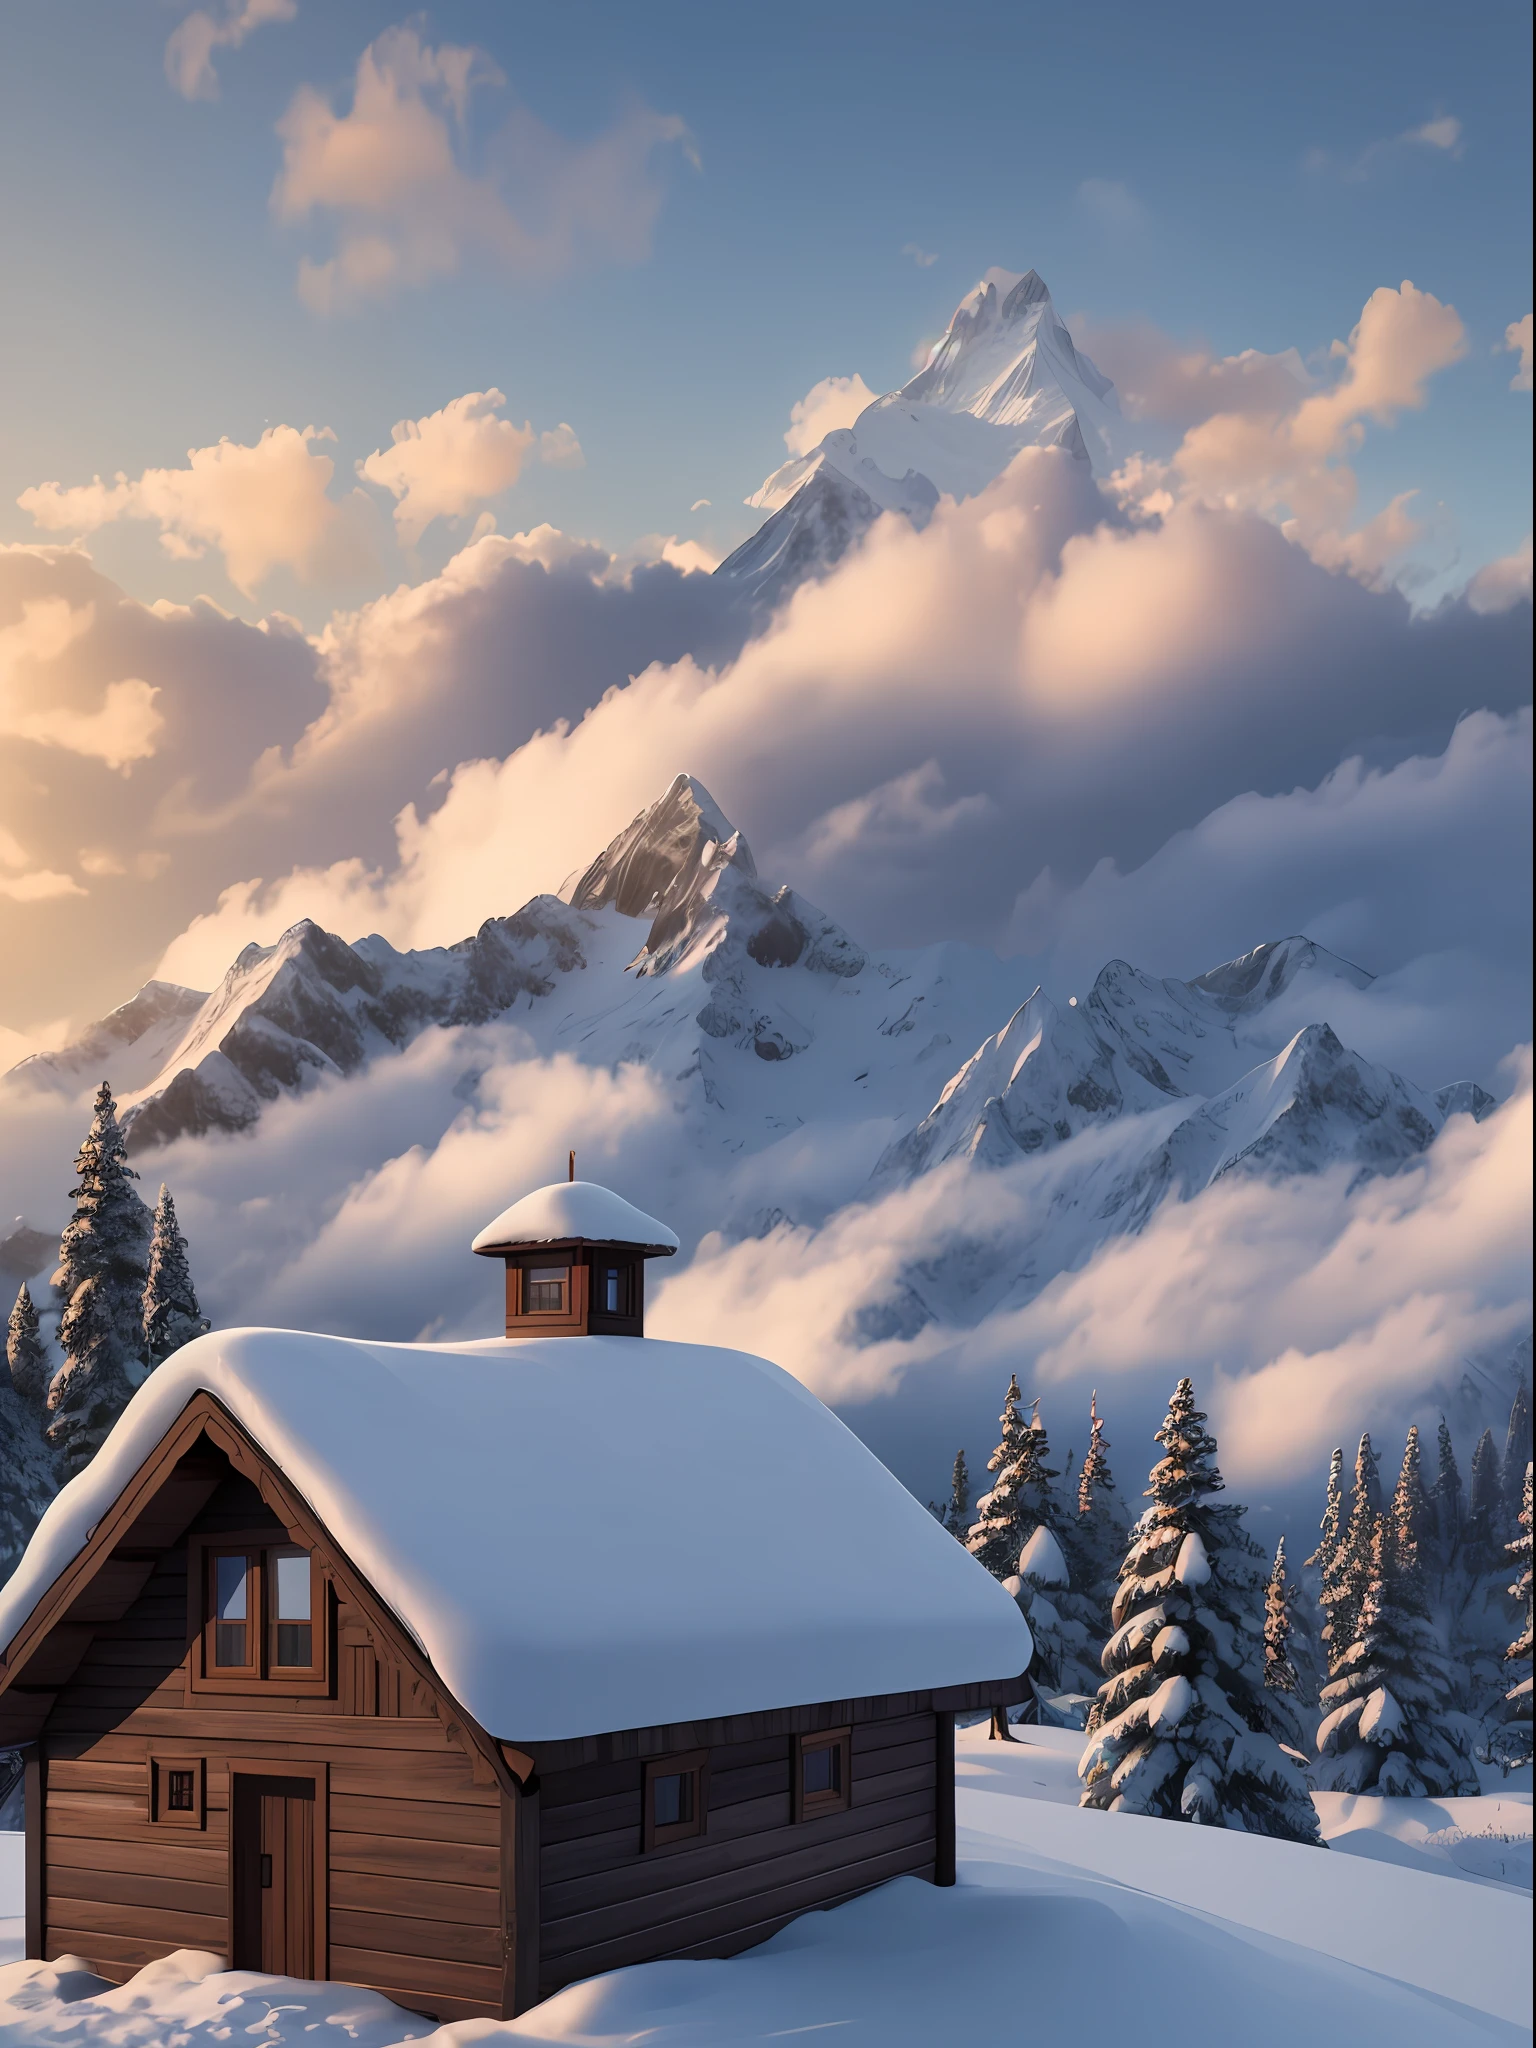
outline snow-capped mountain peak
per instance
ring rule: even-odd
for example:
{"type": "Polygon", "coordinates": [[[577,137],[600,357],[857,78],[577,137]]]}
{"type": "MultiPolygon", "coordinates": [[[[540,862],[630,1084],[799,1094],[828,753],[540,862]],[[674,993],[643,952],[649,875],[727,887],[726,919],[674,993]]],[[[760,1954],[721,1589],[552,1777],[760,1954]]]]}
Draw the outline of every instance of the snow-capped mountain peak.
{"type": "Polygon", "coordinates": [[[1119,414],[1112,385],[1075,345],[1038,273],[990,270],[955,310],[945,334],[916,375],[899,389],[870,402],[851,427],[834,430],[813,450],[782,464],[746,502],[772,516],[716,572],[748,586],[757,598],[774,603],[802,580],[826,573],[884,512],[897,511],[921,527],[943,494],[963,499],[987,487],[1025,447],[1057,447],[1092,467],[1112,460],[1119,414]]]}

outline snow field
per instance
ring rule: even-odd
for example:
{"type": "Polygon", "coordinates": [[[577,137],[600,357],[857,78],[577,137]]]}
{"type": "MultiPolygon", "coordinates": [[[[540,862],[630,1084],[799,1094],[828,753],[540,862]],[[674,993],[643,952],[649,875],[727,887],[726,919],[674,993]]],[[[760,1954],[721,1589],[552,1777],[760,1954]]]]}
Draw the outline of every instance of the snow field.
{"type": "MultiPolygon", "coordinates": [[[[941,2048],[974,2040],[1063,2039],[1080,2048],[1120,2048],[1132,1997],[1144,2048],[1239,2042],[1258,2048],[1455,2048],[1530,2041],[1529,1902],[1517,1892],[1214,1829],[1066,1806],[1080,1740],[1069,1731],[1029,1730],[1017,1746],[989,1745],[982,1727],[961,1732],[960,1883],[948,1892],[905,1878],[835,1911],[808,1914],[763,1947],[725,1962],[658,1962],[577,1984],[515,2022],[472,2021],[438,2028],[369,1992],[220,1970],[214,1957],[184,1951],[111,1988],[68,1963],[0,1966],[0,2048],[209,2048],[245,2042],[257,2048],[402,2048],[407,2041],[451,2048],[501,2041],[568,2048],[726,2048],[823,2035],[849,2048],[941,2048]]],[[[20,1906],[20,1837],[0,1838],[0,1911],[20,1906]]],[[[1515,1799],[1505,1818],[1530,1812],[1515,1799]]]]}

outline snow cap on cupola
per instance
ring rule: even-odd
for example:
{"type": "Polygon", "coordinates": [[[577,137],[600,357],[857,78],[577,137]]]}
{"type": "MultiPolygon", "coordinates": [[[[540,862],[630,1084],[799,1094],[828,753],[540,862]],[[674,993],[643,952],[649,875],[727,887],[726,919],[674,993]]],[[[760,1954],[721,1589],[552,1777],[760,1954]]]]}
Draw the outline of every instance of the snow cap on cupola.
{"type": "Polygon", "coordinates": [[[504,1259],[507,1277],[505,1334],[510,1338],[605,1335],[643,1336],[644,1261],[677,1253],[679,1241],[672,1229],[601,1185],[575,1179],[573,1154],[570,1179],[536,1189],[508,1207],[473,1238],[471,1249],[478,1255],[504,1259]]]}

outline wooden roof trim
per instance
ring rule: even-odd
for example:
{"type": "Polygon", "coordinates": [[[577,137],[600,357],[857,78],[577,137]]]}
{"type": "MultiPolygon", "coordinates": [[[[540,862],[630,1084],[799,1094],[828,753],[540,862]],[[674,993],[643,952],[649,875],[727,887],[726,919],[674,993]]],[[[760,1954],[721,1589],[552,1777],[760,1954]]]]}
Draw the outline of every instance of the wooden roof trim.
{"type": "MultiPolygon", "coordinates": [[[[182,1456],[194,1447],[202,1431],[198,1397],[183,1410],[112,1506],[97,1523],[82,1548],[40,1598],[26,1622],[0,1656],[0,1695],[14,1684],[44,1638],[58,1622],[67,1619],[75,1601],[99,1575],[104,1564],[131,1533],[182,1456]]],[[[91,1619],[97,1622],[120,1619],[152,1571],[158,1550],[149,1556],[131,1556],[119,1561],[143,1564],[143,1574],[115,1612],[92,1613],[91,1619]]],[[[209,1484],[204,1500],[211,1496],[216,1480],[209,1484]]],[[[195,1504],[187,1517],[189,1523],[199,1509],[195,1504]]]]}

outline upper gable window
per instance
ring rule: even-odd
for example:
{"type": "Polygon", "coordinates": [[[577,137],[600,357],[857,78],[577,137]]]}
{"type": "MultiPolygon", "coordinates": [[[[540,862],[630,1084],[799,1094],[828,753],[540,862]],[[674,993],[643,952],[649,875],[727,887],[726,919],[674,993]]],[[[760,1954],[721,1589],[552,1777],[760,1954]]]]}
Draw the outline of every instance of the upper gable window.
{"type": "Polygon", "coordinates": [[[525,1312],[563,1314],[568,1311],[570,1271],[568,1266],[545,1266],[528,1268],[525,1277],[525,1312]]]}
{"type": "Polygon", "coordinates": [[[274,1667],[311,1669],[314,1663],[313,1568],[309,1554],[295,1550],[272,1553],[272,1631],[271,1662],[274,1667]]]}
{"type": "Polygon", "coordinates": [[[257,1561],[246,1553],[218,1553],[212,1557],[214,1666],[221,1671],[250,1670],[256,1665],[251,1619],[258,1568],[257,1561]]]}
{"type": "Polygon", "coordinates": [[[202,1610],[195,1627],[200,1647],[194,1657],[191,1683],[195,1689],[243,1690],[269,1683],[284,1691],[321,1692],[328,1690],[324,1578],[310,1554],[296,1547],[193,1543],[194,1558],[201,1549],[201,1570],[193,1572],[193,1586],[201,1585],[202,1610]]]}

